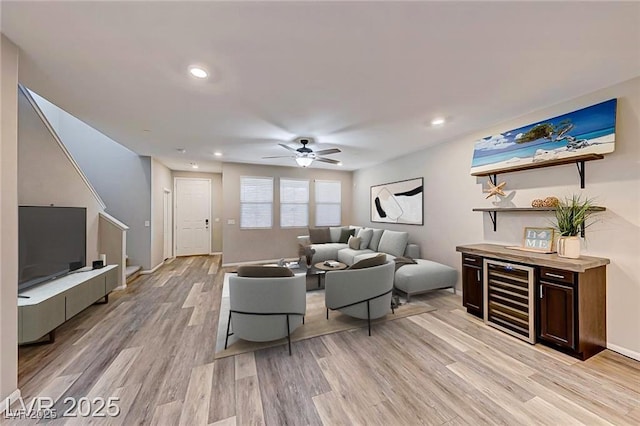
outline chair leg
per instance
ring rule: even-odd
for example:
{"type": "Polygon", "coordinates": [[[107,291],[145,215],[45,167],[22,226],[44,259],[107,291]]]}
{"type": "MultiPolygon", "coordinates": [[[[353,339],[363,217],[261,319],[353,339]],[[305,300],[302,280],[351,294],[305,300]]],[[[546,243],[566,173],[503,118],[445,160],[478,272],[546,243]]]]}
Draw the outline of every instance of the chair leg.
{"type": "Polygon", "coordinates": [[[328,321],[329,317],[329,310],[327,307],[326,312],[326,318],[328,321]]]}
{"type": "Polygon", "coordinates": [[[227,349],[229,333],[229,331],[231,323],[231,312],[229,312],[227,328],[226,332],[225,343],[225,349],[227,349]]]}
{"type": "Polygon", "coordinates": [[[287,317],[287,327],[288,335],[287,333],[288,343],[289,354],[291,357],[292,353],[291,346],[290,327],[289,315],[287,313],[286,319],[287,317]]]}
{"type": "Polygon", "coordinates": [[[370,309],[370,302],[371,301],[367,300],[367,307],[368,325],[368,335],[371,336],[371,326],[370,309]]]}
{"type": "Polygon", "coordinates": [[[305,317],[303,314],[302,319],[303,326],[305,323],[305,317]]]}

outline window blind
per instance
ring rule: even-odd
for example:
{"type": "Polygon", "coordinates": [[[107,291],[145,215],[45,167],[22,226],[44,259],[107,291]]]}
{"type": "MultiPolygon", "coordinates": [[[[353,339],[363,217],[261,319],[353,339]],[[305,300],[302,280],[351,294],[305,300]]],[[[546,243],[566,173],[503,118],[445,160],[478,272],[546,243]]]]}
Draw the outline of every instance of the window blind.
{"type": "Polygon", "coordinates": [[[309,201],[309,180],[297,180],[280,178],[280,223],[282,228],[291,227],[307,227],[309,222],[308,219],[309,211],[308,207],[309,201]]]}
{"type": "Polygon", "coordinates": [[[240,200],[241,204],[240,219],[240,228],[272,228],[273,198],[273,178],[259,177],[240,177],[240,200]]]}
{"type": "Polygon", "coordinates": [[[316,180],[315,183],[316,220],[316,226],[337,226],[341,224],[341,181],[328,181],[316,180]]]}

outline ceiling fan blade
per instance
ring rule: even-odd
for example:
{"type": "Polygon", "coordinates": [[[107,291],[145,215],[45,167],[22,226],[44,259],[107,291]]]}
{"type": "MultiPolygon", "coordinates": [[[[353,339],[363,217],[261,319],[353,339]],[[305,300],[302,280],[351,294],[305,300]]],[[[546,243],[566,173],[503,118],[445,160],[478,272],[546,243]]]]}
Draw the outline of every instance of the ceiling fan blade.
{"type": "Polygon", "coordinates": [[[341,161],[332,159],[321,157],[317,157],[316,156],[315,161],[318,161],[332,164],[336,164],[341,163],[339,162],[341,161]]]}
{"type": "Polygon", "coordinates": [[[295,158],[295,156],[287,155],[285,156],[272,156],[262,157],[262,159],[266,159],[283,158],[295,158]]]}
{"type": "Polygon", "coordinates": [[[293,148],[283,143],[279,143],[278,145],[288,150],[293,152],[297,152],[296,149],[293,148]]]}
{"type": "Polygon", "coordinates": [[[341,152],[341,150],[336,148],[331,148],[333,149],[328,149],[317,151],[315,151],[315,154],[318,155],[325,155],[336,154],[341,152]]]}

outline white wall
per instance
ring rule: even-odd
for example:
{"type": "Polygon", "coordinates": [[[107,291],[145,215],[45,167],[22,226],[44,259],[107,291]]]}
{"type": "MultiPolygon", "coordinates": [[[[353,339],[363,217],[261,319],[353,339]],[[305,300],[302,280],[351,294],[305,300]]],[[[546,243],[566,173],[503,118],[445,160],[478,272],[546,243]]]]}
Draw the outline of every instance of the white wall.
{"type": "Polygon", "coordinates": [[[421,245],[422,256],[460,269],[460,255],[454,251],[457,244],[488,242],[520,244],[524,226],[550,226],[552,216],[546,213],[508,214],[504,213],[498,215],[498,231],[494,232],[488,214],[471,211],[473,207],[491,207],[491,200],[485,200],[482,190],[488,179],[471,177],[469,172],[475,139],[487,136],[576,110],[612,98],[618,98],[616,151],[601,160],[586,163],[586,188],[581,191],[576,167],[569,165],[498,175],[499,181],[507,181],[506,193],[515,192],[514,205],[521,207],[530,206],[532,199],[554,195],[561,198],[575,193],[597,198],[598,205],[607,206],[607,211],[597,215],[598,222],[587,230],[587,239],[583,246],[584,254],[609,258],[611,262],[607,269],[607,331],[609,348],[640,358],[640,275],[638,268],[640,257],[640,77],[609,88],[551,107],[530,114],[472,134],[354,173],[354,223],[373,226],[369,221],[369,186],[377,184],[421,176],[425,177],[425,226],[384,226],[409,231],[411,240],[421,245]]]}
{"type": "Polygon", "coordinates": [[[131,265],[140,265],[144,270],[153,267],[151,259],[151,227],[144,224],[151,219],[151,157],[141,156],[126,148],[94,128],[41,97],[35,94],[33,97],[64,144],[105,203],[107,212],[128,226],[127,237],[127,253],[131,265]]]}
{"type": "Polygon", "coordinates": [[[171,196],[173,196],[173,188],[171,172],[166,166],[155,159],[151,159],[151,175],[152,179],[151,186],[151,211],[152,215],[151,220],[151,269],[159,265],[164,261],[164,194],[166,189],[171,190],[171,196]]]}
{"type": "MultiPolygon", "coordinates": [[[[189,178],[203,178],[211,180],[211,239],[211,252],[215,253],[222,252],[223,248],[222,215],[223,208],[222,173],[184,172],[186,171],[172,171],[172,177],[174,178],[178,177],[189,178]]],[[[173,183],[172,183],[170,188],[174,188],[173,183]]],[[[175,191],[173,195],[175,196],[175,191]]]]}
{"type": "Polygon", "coordinates": [[[72,163],[53,137],[24,95],[20,93],[18,99],[19,114],[18,119],[18,201],[20,205],[83,207],[87,208],[87,264],[98,259],[98,241],[99,221],[98,214],[103,208],[72,163]]]}
{"type": "Polygon", "coordinates": [[[0,138],[0,343],[0,404],[17,389],[17,292],[18,270],[18,243],[17,152],[17,126],[18,114],[17,101],[18,79],[18,48],[4,36],[0,34],[0,125],[1,129],[0,138]]]}
{"type": "Polygon", "coordinates": [[[342,181],[341,193],[342,197],[342,224],[351,224],[352,178],[352,173],[343,171],[311,168],[266,166],[247,164],[223,163],[223,182],[224,203],[223,226],[223,263],[231,263],[284,258],[294,258],[298,256],[298,250],[297,235],[308,235],[308,228],[280,228],[279,183],[279,178],[309,179],[310,187],[309,224],[314,227],[315,214],[314,189],[314,179],[342,181]],[[274,177],[274,185],[273,228],[256,230],[240,229],[240,176],[251,176],[274,177]],[[235,224],[228,224],[229,219],[235,220],[235,224]]]}

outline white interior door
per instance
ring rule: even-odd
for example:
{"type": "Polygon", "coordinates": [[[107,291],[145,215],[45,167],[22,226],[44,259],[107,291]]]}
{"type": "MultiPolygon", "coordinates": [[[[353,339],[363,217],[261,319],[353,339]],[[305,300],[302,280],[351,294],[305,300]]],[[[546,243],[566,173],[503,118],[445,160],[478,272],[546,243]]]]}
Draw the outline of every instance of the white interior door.
{"type": "Polygon", "coordinates": [[[163,246],[163,260],[173,257],[172,244],[173,237],[172,214],[172,209],[171,205],[172,195],[171,191],[165,188],[164,190],[163,207],[164,210],[163,215],[164,245],[163,246]]]}
{"type": "Polygon", "coordinates": [[[176,225],[175,244],[177,256],[209,254],[211,241],[211,181],[207,179],[187,178],[175,178],[175,217],[176,225]]]}

